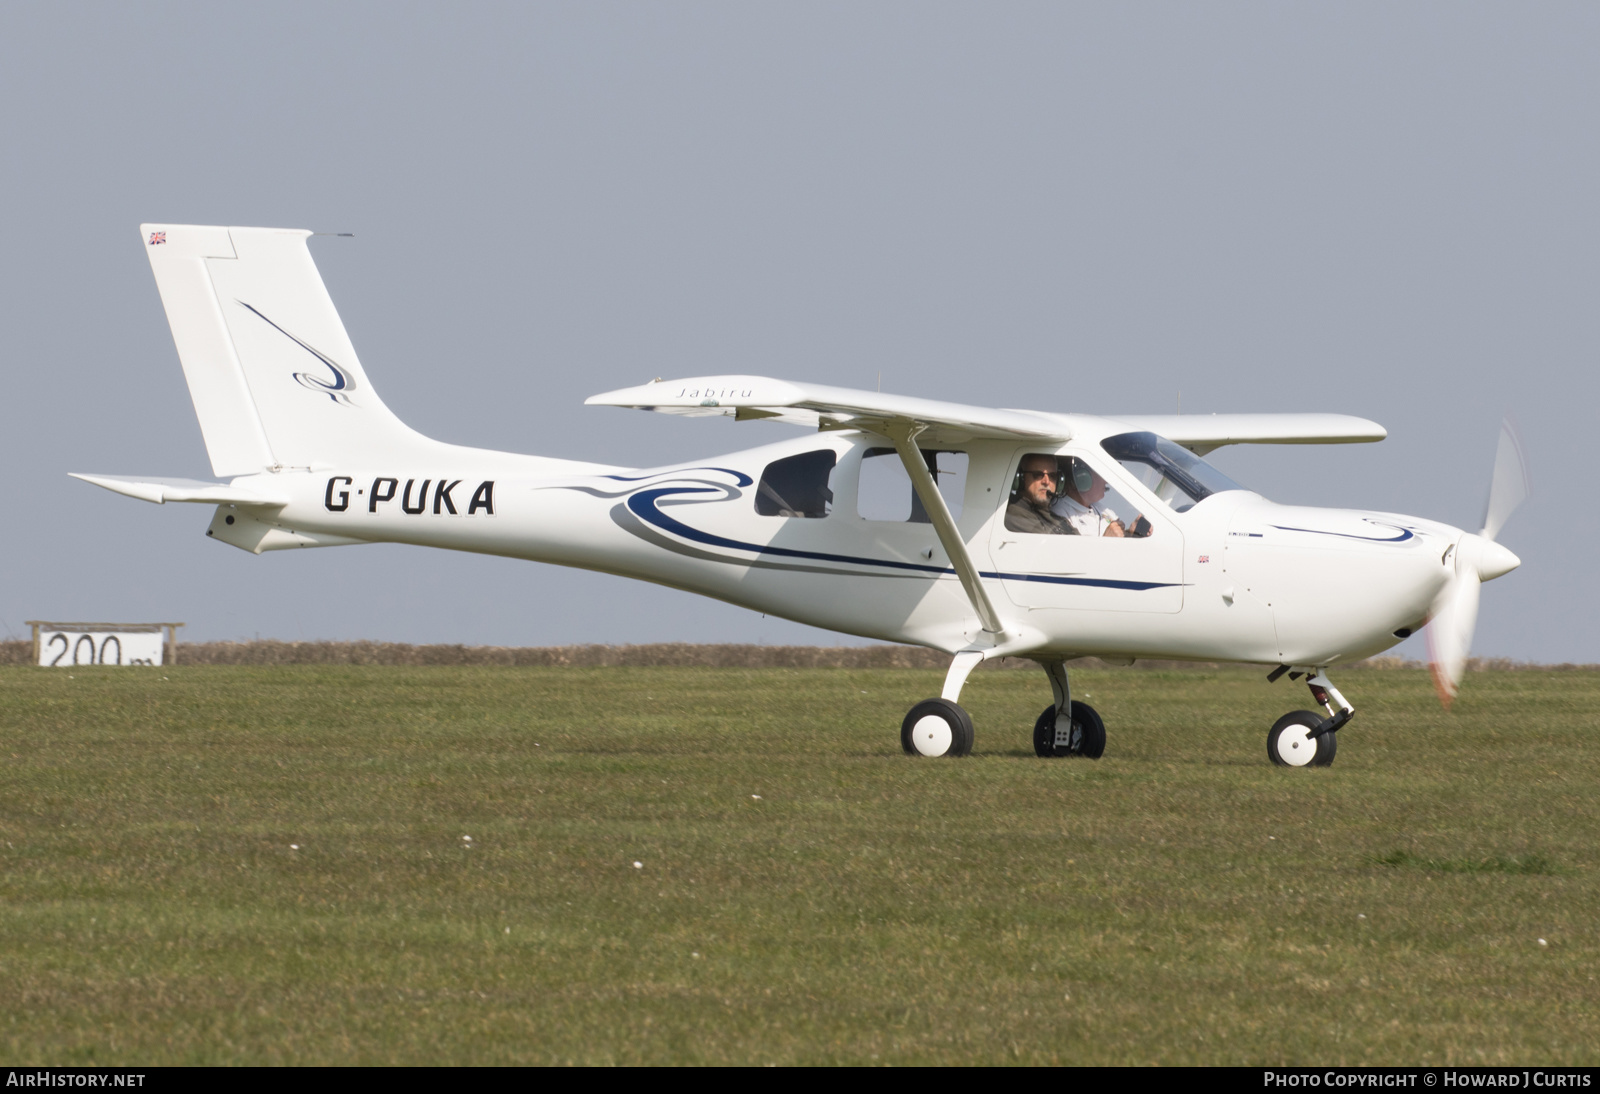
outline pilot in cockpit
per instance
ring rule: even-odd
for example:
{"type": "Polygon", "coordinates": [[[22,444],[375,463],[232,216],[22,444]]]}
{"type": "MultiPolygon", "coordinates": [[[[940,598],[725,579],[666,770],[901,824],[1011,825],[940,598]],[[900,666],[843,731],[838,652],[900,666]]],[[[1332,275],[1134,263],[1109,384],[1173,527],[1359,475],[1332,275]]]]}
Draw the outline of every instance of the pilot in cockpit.
{"type": "Polygon", "coordinates": [[[1078,534],[1077,530],[1065,519],[1052,511],[1052,503],[1056,500],[1062,477],[1057,458],[1044,454],[1027,454],[1021,461],[1014,499],[1006,509],[1005,526],[1008,531],[1037,534],[1078,534]]]}

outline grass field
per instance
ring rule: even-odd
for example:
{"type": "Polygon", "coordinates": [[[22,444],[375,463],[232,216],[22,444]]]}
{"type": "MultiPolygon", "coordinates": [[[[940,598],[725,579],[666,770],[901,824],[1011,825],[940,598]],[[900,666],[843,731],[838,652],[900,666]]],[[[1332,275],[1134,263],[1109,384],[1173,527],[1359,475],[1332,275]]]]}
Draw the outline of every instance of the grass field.
{"type": "Polygon", "coordinates": [[[1447,715],[1420,671],[1352,672],[1337,679],[1359,710],[1332,769],[1284,771],[1267,764],[1264,733],[1279,713],[1310,705],[1304,687],[1242,671],[1083,671],[1074,689],[1104,713],[1110,741],[1102,761],[1035,759],[1028,730],[1050,696],[1042,673],[979,672],[962,696],[979,729],[973,758],[919,761],[901,755],[896,729],[911,702],[938,692],[940,674],[909,670],[178,667],[163,670],[1,668],[0,1042],[10,1063],[1595,1063],[1600,1060],[1600,881],[1596,851],[1600,750],[1593,736],[1600,672],[1474,673],[1447,715]]]}

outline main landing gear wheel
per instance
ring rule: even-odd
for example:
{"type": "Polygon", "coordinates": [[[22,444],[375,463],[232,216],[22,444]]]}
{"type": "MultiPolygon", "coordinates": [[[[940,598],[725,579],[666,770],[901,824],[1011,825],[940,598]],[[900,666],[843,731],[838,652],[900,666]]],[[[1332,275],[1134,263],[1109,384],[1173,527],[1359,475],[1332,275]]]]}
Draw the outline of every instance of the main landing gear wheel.
{"type": "Polygon", "coordinates": [[[1337,734],[1330,732],[1315,738],[1311,736],[1311,730],[1324,721],[1323,716],[1310,711],[1302,710],[1286,714],[1273,725],[1267,740],[1268,753],[1273,765],[1294,767],[1311,766],[1327,767],[1333,763],[1337,749],[1337,734]]]}
{"type": "Polygon", "coordinates": [[[1106,733],[1103,721],[1093,707],[1077,701],[1071,701],[1071,724],[1064,733],[1059,731],[1056,706],[1052,705],[1044,710],[1036,722],[1034,729],[1034,746],[1039,757],[1076,756],[1097,759],[1103,755],[1106,741],[1106,733]]]}
{"type": "Polygon", "coordinates": [[[934,757],[956,757],[968,755],[973,747],[974,731],[972,720],[966,711],[956,703],[940,698],[923,700],[912,708],[902,723],[901,738],[903,749],[907,754],[934,757]]]}

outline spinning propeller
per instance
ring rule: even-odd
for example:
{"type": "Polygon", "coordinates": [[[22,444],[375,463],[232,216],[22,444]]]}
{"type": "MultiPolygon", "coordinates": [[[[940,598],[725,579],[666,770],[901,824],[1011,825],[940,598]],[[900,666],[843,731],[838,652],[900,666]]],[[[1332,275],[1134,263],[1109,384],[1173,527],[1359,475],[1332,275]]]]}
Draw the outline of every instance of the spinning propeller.
{"type": "Polygon", "coordinates": [[[1432,676],[1441,701],[1448,710],[1466,668],[1476,621],[1481,583],[1509,572],[1521,564],[1516,554],[1494,541],[1511,514],[1531,492],[1520,441],[1509,419],[1502,424],[1482,531],[1477,534],[1464,534],[1452,548],[1453,574],[1432,603],[1427,634],[1432,676]]]}

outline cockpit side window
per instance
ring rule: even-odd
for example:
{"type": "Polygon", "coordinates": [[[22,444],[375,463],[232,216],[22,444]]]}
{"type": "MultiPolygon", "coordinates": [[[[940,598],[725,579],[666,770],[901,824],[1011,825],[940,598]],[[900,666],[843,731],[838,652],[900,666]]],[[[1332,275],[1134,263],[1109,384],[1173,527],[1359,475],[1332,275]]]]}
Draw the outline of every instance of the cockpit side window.
{"type": "Polygon", "coordinates": [[[828,482],[838,458],[832,449],[824,449],[784,458],[770,463],[763,472],[756,491],[755,506],[758,515],[788,517],[825,518],[831,510],[833,494],[828,482]]]}
{"type": "Polygon", "coordinates": [[[1213,494],[1245,489],[1199,457],[1176,443],[1150,432],[1123,433],[1101,441],[1103,449],[1162,501],[1176,512],[1184,512],[1213,494]]]}
{"type": "Polygon", "coordinates": [[[1019,462],[1003,524],[1007,531],[1029,534],[1060,535],[1096,538],[1143,539],[1153,534],[1152,522],[1088,461],[1078,456],[1037,452],[1024,454],[1019,462]]]}

